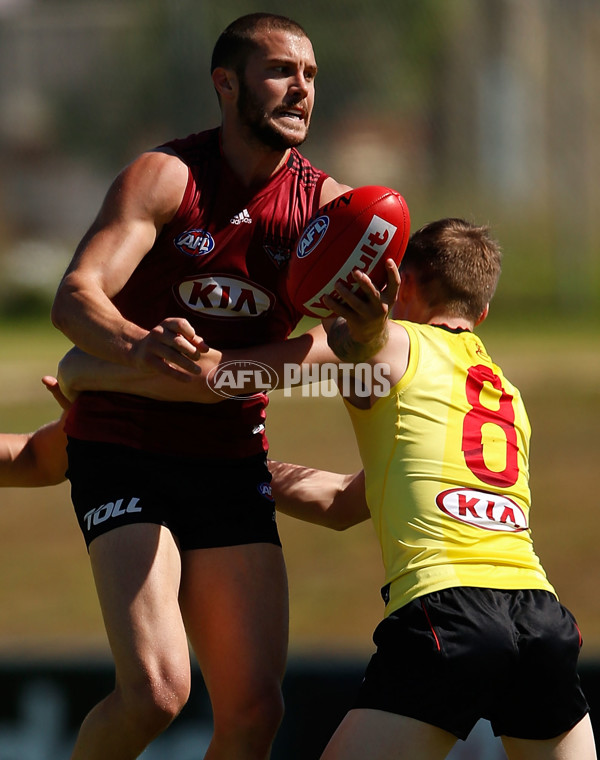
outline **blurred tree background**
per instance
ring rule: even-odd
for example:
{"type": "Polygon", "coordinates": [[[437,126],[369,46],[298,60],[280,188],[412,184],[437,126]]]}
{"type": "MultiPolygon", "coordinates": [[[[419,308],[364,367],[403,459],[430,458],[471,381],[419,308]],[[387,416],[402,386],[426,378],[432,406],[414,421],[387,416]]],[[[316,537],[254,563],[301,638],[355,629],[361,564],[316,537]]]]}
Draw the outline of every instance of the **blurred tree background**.
{"type": "Polygon", "coordinates": [[[598,317],[600,220],[600,100],[597,73],[600,69],[600,4],[595,0],[395,0],[328,0],[266,0],[260,4],[243,0],[0,0],[0,317],[44,312],[73,249],[94,215],[112,176],[139,152],[165,140],[215,125],[219,114],[208,71],[211,49],[220,31],[236,16],[259,9],[290,15],[304,25],[312,39],[320,68],[314,124],[304,151],[316,164],[348,184],[388,184],[402,191],[410,205],[414,228],[438,215],[460,215],[492,224],[505,249],[505,273],[495,306],[507,315],[586,320],[598,317]]]}

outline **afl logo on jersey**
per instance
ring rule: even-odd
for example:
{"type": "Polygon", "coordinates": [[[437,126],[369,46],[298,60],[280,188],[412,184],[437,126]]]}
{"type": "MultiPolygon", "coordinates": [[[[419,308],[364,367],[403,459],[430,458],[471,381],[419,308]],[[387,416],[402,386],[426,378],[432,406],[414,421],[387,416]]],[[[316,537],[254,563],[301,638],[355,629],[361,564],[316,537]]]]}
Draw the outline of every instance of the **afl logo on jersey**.
{"type": "Polygon", "coordinates": [[[440,493],[436,498],[436,502],[439,509],[450,517],[473,526],[493,531],[516,532],[526,530],[528,526],[526,517],[521,507],[511,499],[505,496],[466,488],[453,488],[440,493]]]}
{"type": "Polygon", "coordinates": [[[309,255],[317,246],[324,236],[329,226],[329,217],[325,216],[320,216],[315,219],[307,226],[299,240],[296,247],[296,253],[299,258],[303,258],[309,255]]]}
{"type": "Polygon", "coordinates": [[[264,482],[257,486],[258,491],[264,498],[273,503],[274,503],[275,499],[272,495],[272,491],[270,483],[264,482]]]}
{"type": "Polygon", "coordinates": [[[207,231],[200,229],[194,229],[183,232],[174,239],[175,246],[181,251],[187,255],[194,256],[204,255],[212,251],[215,245],[213,237],[207,231]]]}
{"type": "Polygon", "coordinates": [[[275,302],[275,296],[268,291],[248,281],[238,277],[214,274],[216,275],[199,276],[185,280],[174,286],[174,291],[178,300],[184,307],[204,316],[223,318],[257,317],[271,309],[275,302]]]}

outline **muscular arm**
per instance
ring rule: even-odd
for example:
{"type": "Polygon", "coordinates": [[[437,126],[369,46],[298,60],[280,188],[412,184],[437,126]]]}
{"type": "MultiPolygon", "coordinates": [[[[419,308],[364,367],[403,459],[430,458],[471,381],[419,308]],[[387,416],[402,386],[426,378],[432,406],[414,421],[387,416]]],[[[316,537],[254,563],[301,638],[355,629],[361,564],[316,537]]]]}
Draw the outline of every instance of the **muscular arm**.
{"type": "Polygon", "coordinates": [[[337,530],[344,530],[369,518],[370,514],[366,503],[364,477],[364,471],[345,475],[306,467],[299,465],[271,460],[268,465],[273,476],[272,487],[278,511],[296,518],[337,530]]]}
{"type": "MultiPolygon", "coordinates": [[[[289,368],[297,365],[339,361],[327,344],[326,334],[320,325],[297,337],[284,341],[241,349],[218,351],[204,346],[195,362],[198,369],[197,375],[187,374],[185,383],[166,375],[110,363],[88,355],[76,349],[72,350],[64,357],[59,366],[59,380],[66,395],[73,399],[79,392],[86,390],[132,393],[161,400],[215,403],[224,400],[213,390],[214,370],[230,362],[258,362],[269,367],[277,373],[281,388],[287,378],[294,382],[288,384],[300,384],[300,373],[290,373],[289,368]]],[[[256,378],[251,373],[238,390],[241,395],[257,391],[256,378]]]]}
{"type": "Polygon", "coordinates": [[[177,376],[177,366],[194,372],[189,356],[195,356],[197,346],[194,330],[185,319],[169,318],[149,331],[125,319],[110,300],[123,288],[136,267],[151,248],[164,224],[172,218],[180,204],[187,181],[187,167],[174,155],[157,151],[143,154],[120,173],[110,188],[96,219],[82,240],[59,286],[52,310],[52,322],[76,345],[88,353],[115,363],[143,369],[149,368],[177,376]]]}
{"type": "MultiPolygon", "coordinates": [[[[298,337],[284,342],[222,352],[207,348],[189,325],[186,355],[194,360],[192,364],[176,362],[188,372],[168,373],[164,372],[164,361],[176,361],[172,356],[164,357],[160,364],[135,360],[135,343],[143,341],[141,328],[124,321],[106,297],[120,289],[153,242],[160,227],[160,220],[175,212],[181,199],[183,177],[173,165],[174,157],[155,158],[151,154],[140,158],[118,179],[109,193],[99,217],[82,243],[59,289],[53,311],[53,319],[81,350],[73,350],[64,357],[59,366],[59,377],[63,391],[71,398],[84,390],[132,393],[161,400],[214,403],[223,399],[210,388],[210,373],[225,362],[238,361],[262,362],[272,368],[283,383],[286,364],[336,362],[337,358],[327,346],[325,334],[320,326],[298,337]],[[153,200],[151,214],[140,200],[151,192],[142,193],[136,187],[136,181],[143,189],[146,173],[157,175],[152,188],[158,187],[165,174],[170,191],[153,200]],[[109,290],[102,258],[93,252],[105,250],[104,239],[125,239],[128,233],[131,237],[129,245],[121,243],[121,255],[114,254],[108,281],[114,285],[109,290]],[[82,310],[86,319],[78,326],[70,315],[82,310]],[[122,337],[124,328],[139,337],[122,337]],[[90,332],[94,340],[89,339],[86,323],[90,332]]],[[[321,206],[350,188],[329,178],[323,183],[320,199],[321,206]]],[[[240,394],[253,393],[256,389],[251,379],[240,388],[240,394]]],[[[183,352],[184,337],[178,339],[183,352]]]]}

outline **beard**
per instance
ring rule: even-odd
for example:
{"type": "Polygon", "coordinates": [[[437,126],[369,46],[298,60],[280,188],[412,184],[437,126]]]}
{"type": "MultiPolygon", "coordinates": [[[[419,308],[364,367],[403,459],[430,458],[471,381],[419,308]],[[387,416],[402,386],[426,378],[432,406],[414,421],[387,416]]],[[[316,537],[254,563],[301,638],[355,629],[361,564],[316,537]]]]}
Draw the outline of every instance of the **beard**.
{"type": "Polygon", "coordinates": [[[292,147],[296,147],[304,142],[307,136],[308,128],[301,134],[295,134],[281,130],[278,126],[269,120],[269,115],[265,110],[264,105],[248,86],[244,79],[240,76],[239,85],[239,96],[237,105],[238,115],[241,122],[255,139],[267,148],[281,153],[292,147]]]}

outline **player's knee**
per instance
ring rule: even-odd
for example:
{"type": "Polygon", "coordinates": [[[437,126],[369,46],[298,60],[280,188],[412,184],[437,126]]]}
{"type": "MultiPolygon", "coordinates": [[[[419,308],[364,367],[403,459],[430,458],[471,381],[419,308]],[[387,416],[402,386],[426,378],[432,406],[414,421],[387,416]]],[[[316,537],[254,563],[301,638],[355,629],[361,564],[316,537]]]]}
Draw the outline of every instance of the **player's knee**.
{"type": "Polygon", "coordinates": [[[270,689],[265,690],[258,698],[250,713],[253,725],[259,724],[264,725],[267,734],[274,736],[284,716],[284,703],[280,685],[278,684],[270,689]]]}
{"type": "Polygon", "coordinates": [[[127,697],[128,709],[138,726],[142,727],[149,735],[154,735],[164,730],[180,712],[188,700],[190,691],[190,681],[189,674],[162,673],[158,675],[145,677],[127,689],[127,697]]]}
{"type": "Polygon", "coordinates": [[[284,704],[280,684],[264,688],[242,706],[238,714],[238,731],[244,733],[248,744],[255,743],[259,746],[269,746],[275,735],[283,718],[284,712],[284,704]]]}
{"type": "Polygon", "coordinates": [[[215,714],[215,738],[219,741],[218,737],[227,744],[245,747],[246,751],[253,754],[248,756],[264,757],[272,743],[284,715],[284,705],[280,685],[278,684],[254,692],[245,699],[239,700],[224,714],[219,715],[215,714]]]}
{"type": "Polygon", "coordinates": [[[160,680],[154,687],[152,694],[154,708],[162,719],[168,724],[178,715],[187,702],[190,694],[190,687],[189,678],[180,678],[175,680],[171,678],[165,680],[160,680]]]}

